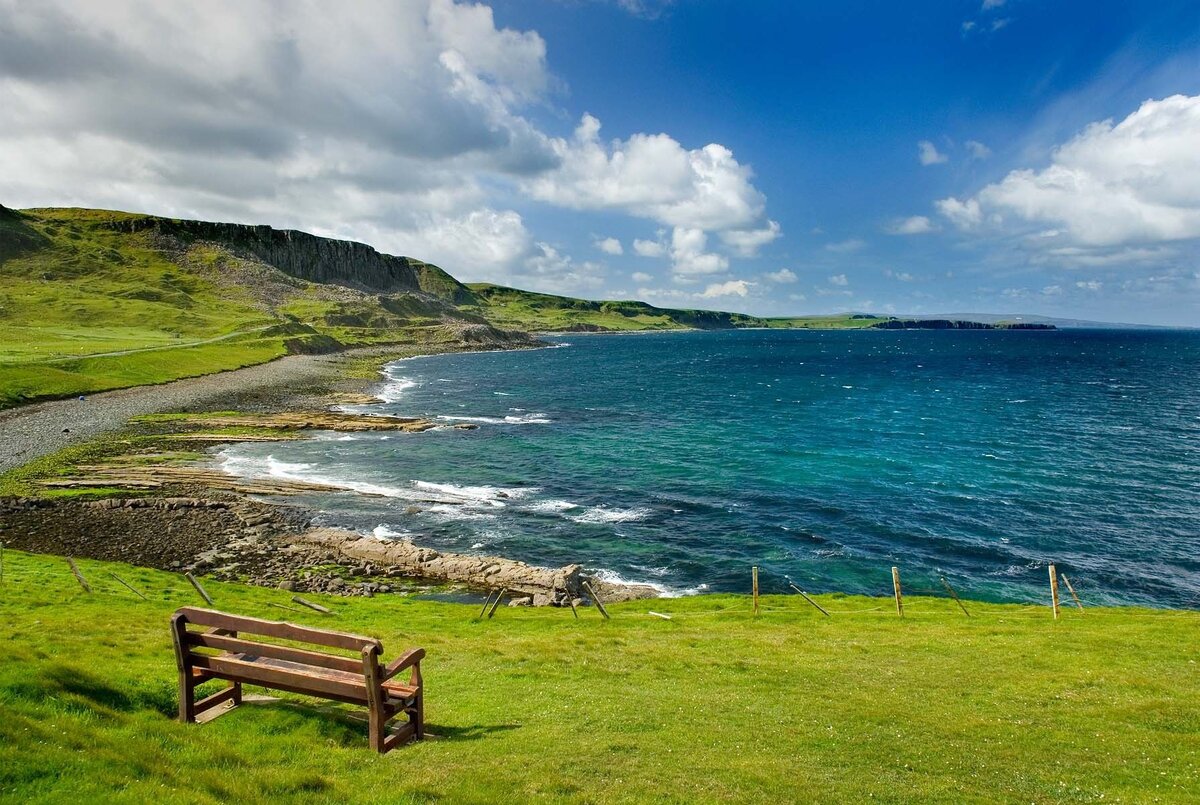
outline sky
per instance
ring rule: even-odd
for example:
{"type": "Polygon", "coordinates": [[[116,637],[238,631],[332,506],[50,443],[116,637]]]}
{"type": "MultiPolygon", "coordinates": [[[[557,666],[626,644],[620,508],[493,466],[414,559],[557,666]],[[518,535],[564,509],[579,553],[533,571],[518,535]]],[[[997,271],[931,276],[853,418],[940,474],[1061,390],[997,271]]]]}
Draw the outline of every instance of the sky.
{"type": "Polygon", "coordinates": [[[638,298],[655,304],[785,315],[850,311],[886,314],[1021,313],[1153,324],[1200,325],[1200,6],[1195,1],[953,0],[908,3],[699,0],[381,0],[357,2],[0,0],[0,203],[10,207],[83,206],[297,228],[435,262],[459,278],[598,299],[638,298]]]}

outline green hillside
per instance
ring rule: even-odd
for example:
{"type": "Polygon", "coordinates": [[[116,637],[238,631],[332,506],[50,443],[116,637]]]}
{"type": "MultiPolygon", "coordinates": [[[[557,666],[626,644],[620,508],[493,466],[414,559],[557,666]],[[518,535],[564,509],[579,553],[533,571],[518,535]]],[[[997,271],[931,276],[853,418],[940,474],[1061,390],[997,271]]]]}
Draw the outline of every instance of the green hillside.
{"type": "Polygon", "coordinates": [[[593,609],[500,609],[492,620],[478,621],[478,605],[443,603],[393,595],[358,600],[313,596],[336,614],[280,610],[290,593],[205,581],[219,609],[379,636],[389,660],[411,646],[424,646],[429,740],[378,757],[367,747],[366,726],[355,709],[282,693],[276,702],[247,704],[204,725],[176,724],[176,670],[167,625],[171,611],[200,601],[182,576],[119,564],[79,562],[95,593],[83,594],[61,558],[5,551],[0,601],[5,643],[0,658],[0,800],[14,802],[567,802],[998,802],[1196,801],[1200,794],[1200,679],[1195,670],[1196,613],[1123,609],[1068,611],[1055,623],[1046,607],[969,603],[969,620],[949,600],[910,598],[900,620],[888,600],[828,595],[816,599],[833,614],[827,619],[797,596],[767,596],[757,619],[746,597],[714,595],[613,605],[607,622],[593,609]],[[145,593],[146,603],[120,585],[111,571],[145,593]]]}
{"type": "Polygon", "coordinates": [[[451,300],[470,298],[466,289],[438,268],[422,262],[380,255],[368,247],[267,228],[180,221],[118,212],[69,209],[13,211],[0,207],[0,406],[38,397],[67,395],[155,382],[260,363],[286,354],[382,343],[432,343],[454,340],[456,331],[446,323],[482,324],[482,320],[456,310],[451,300]]]}
{"type": "Polygon", "coordinates": [[[520,329],[539,332],[582,331],[612,331],[759,328],[812,328],[829,329],[862,328],[870,326],[876,317],[844,315],[780,318],[761,318],[743,314],[704,310],[660,308],[639,301],[594,301],[526,291],[484,283],[467,285],[476,300],[459,306],[464,310],[479,314],[498,327],[520,329]]]}

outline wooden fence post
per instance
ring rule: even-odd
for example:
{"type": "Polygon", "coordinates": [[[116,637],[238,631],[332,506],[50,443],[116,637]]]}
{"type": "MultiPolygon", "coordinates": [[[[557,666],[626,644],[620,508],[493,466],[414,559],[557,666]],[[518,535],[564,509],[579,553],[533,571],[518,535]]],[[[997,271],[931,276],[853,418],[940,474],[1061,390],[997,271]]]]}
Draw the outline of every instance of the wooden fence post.
{"type": "Polygon", "coordinates": [[[903,618],[903,611],[902,594],[899,569],[894,565],[891,569],[896,606],[898,615],[903,618]]]}
{"type": "Polygon", "coordinates": [[[489,590],[486,595],[484,603],[478,618],[483,619],[486,613],[491,602],[492,592],[489,590]]]}
{"type": "Polygon", "coordinates": [[[192,573],[189,572],[184,575],[194,588],[209,606],[213,606],[214,604],[213,600],[192,573]]]}
{"type": "Polygon", "coordinates": [[[1056,621],[1059,616],[1059,600],[1056,569],[1054,564],[1049,564],[1050,587],[1051,591],[1053,616],[1056,621]]]}
{"type": "Polygon", "coordinates": [[[575,619],[579,618],[576,606],[573,599],[568,592],[567,598],[567,602],[570,607],[575,619]]]}
{"type": "Polygon", "coordinates": [[[324,614],[333,614],[331,610],[321,605],[314,603],[297,595],[292,597],[292,602],[296,603],[308,608],[324,614]]]}
{"type": "Polygon", "coordinates": [[[1061,576],[1080,611],[1083,612],[1084,609],[1080,600],[1068,577],[1063,574],[1061,576]]]}
{"type": "Polygon", "coordinates": [[[802,596],[803,596],[805,600],[820,611],[827,617],[831,617],[829,612],[824,609],[811,598],[802,590],[793,584],[789,584],[789,586],[802,596]]]}
{"type": "Polygon", "coordinates": [[[126,582],[115,573],[110,571],[109,575],[144,601],[148,600],[146,596],[126,582]]]}
{"type": "Polygon", "coordinates": [[[92,590],[90,586],[81,573],[72,557],[67,557],[66,560],[73,575],[85,592],[91,594],[92,590]]]}
{"type": "Polygon", "coordinates": [[[584,581],[582,584],[589,594],[606,621],[609,620],[610,616],[599,597],[593,590],[588,582],[584,581]]]}
{"type": "Polygon", "coordinates": [[[946,589],[960,607],[966,616],[971,617],[965,606],[959,598],[957,594],[948,582],[944,576],[941,577],[941,582],[946,589]]]}
{"type": "Polygon", "coordinates": [[[759,602],[758,567],[753,565],[752,572],[752,584],[753,606],[754,615],[757,616],[759,611],[759,602]]]}
{"type": "Polygon", "coordinates": [[[487,616],[490,620],[494,615],[499,604],[507,591],[507,588],[502,588],[491,607],[487,616]]]}

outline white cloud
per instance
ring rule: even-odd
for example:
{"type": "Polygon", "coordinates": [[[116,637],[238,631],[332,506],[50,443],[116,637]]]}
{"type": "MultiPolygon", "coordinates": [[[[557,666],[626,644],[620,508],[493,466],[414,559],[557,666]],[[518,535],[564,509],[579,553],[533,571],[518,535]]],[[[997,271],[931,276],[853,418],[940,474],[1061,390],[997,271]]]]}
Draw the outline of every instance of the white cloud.
{"type": "Polygon", "coordinates": [[[938,202],[938,209],[959,226],[970,229],[981,224],[985,212],[999,224],[1052,225],[1058,229],[1045,239],[1048,248],[1056,246],[1114,247],[1122,244],[1163,242],[1200,238],[1200,96],[1177,95],[1147,102],[1115,126],[1111,120],[1094,123],[1054,152],[1050,165],[1042,170],[1016,169],[998,183],[991,184],[964,202],[952,197],[938,202]]]}
{"type": "Polygon", "coordinates": [[[912,274],[907,272],[896,272],[890,269],[885,269],[883,273],[887,277],[895,279],[904,282],[911,282],[915,280],[912,274]]]}
{"type": "Polygon", "coordinates": [[[936,147],[931,141],[923,140],[918,143],[918,158],[921,165],[928,166],[944,163],[948,161],[948,156],[940,153],[936,147]]]}
{"type": "Polygon", "coordinates": [[[634,239],[633,244],[634,252],[639,256],[655,258],[664,256],[667,251],[667,247],[663,242],[640,239],[634,239]]]}
{"type": "Polygon", "coordinates": [[[524,185],[532,197],[570,208],[588,210],[618,210],[674,227],[719,231],[748,228],[759,222],[765,207],[765,198],[751,183],[752,171],[738,162],[729,149],[715,143],[690,151],[666,134],[636,134],[624,141],[602,142],[599,137],[600,121],[585,113],[572,139],[553,139],[552,146],[559,163],[557,168],[528,179],[524,185]]]}
{"type": "MultiPolygon", "coordinates": [[[[432,216],[401,238],[404,248],[396,250],[421,255],[426,259],[439,265],[452,265],[456,267],[456,276],[463,281],[480,281],[506,275],[506,268],[530,251],[531,238],[517,212],[480,209],[458,217],[432,216]]],[[[385,241],[390,235],[379,233],[372,240],[385,241]]]]}
{"type": "Polygon", "coordinates": [[[698,296],[703,299],[710,299],[722,297],[733,296],[746,297],[753,283],[742,280],[732,280],[723,283],[711,284],[701,293],[698,296]]]}
{"type": "Polygon", "coordinates": [[[673,230],[670,251],[672,267],[676,274],[684,276],[718,273],[728,268],[728,260],[719,254],[707,252],[707,237],[704,231],[700,229],[677,227],[673,230]]]}
{"type": "Polygon", "coordinates": [[[979,225],[982,220],[982,211],[978,200],[973,198],[964,202],[954,198],[948,198],[937,201],[935,205],[939,212],[957,226],[963,229],[970,229],[979,225]]]}
{"type": "Polygon", "coordinates": [[[833,285],[844,287],[849,284],[848,277],[844,274],[839,274],[837,275],[833,275],[828,278],[828,282],[833,285]]]}
{"type": "Polygon", "coordinates": [[[797,275],[788,268],[782,268],[777,271],[769,273],[765,275],[769,281],[781,284],[792,283],[797,281],[797,275]]]}
{"type": "Polygon", "coordinates": [[[983,0],[981,8],[981,11],[985,12],[991,10],[997,9],[1004,6],[1007,0],[983,0]]]}
{"type": "Polygon", "coordinates": [[[777,221],[769,220],[764,228],[745,230],[730,230],[720,233],[721,240],[737,254],[744,257],[755,257],[761,247],[773,241],[780,236],[781,228],[777,221]]]}
{"type": "Polygon", "coordinates": [[[864,241],[856,238],[846,240],[825,245],[826,250],[836,253],[850,253],[860,250],[866,245],[864,241]]]}
{"type": "Polygon", "coordinates": [[[1103,283],[1095,280],[1088,281],[1077,281],[1074,285],[1078,288],[1085,290],[1096,292],[1100,291],[1103,287],[1103,283]]]}
{"type": "Polygon", "coordinates": [[[992,150],[986,145],[981,142],[974,140],[967,140],[965,146],[973,159],[986,159],[992,155],[992,150]]]}
{"type": "Polygon", "coordinates": [[[617,238],[611,237],[601,239],[597,239],[594,243],[595,247],[604,253],[615,256],[623,255],[624,251],[622,244],[617,238]]]}
{"type": "Polygon", "coordinates": [[[886,230],[889,234],[898,235],[909,235],[924,234],[936,231],[932,222],[927,216],[917,215],[895,221],[886,230]]]}
{"type": "Polygon", "coordinates": [[[653,276],[644,272],[633,272],[630,276],[635,283],[645,284],[650,282],[653,280],[653,276]]]}

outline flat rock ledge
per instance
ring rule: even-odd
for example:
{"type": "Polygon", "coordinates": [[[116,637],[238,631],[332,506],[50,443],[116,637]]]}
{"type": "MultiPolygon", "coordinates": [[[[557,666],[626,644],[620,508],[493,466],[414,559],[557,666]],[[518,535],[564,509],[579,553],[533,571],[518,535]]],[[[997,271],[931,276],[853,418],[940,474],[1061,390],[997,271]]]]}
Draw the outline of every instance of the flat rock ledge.
{"type": "Polygon", "coordinates": [[[544,568],[509,559],[442,552],[401,540],[381,540],[341,529],[315,528],[293,537],[294,545],[324,548],[348,558],[392,571],[428,580],[461,583],[471,587],[493,590],[505,589],[512,595],[511,603],[515,605],[548,606],[564,606],[571,602],[579,603],[588,596],[583,584],[586,580],[604,603],[658,596],[658,590],[644,585],[611,585],[583,575],[581,565],[573,564],[556,569],[544,568]]]}
{"type": "MultiPolygon", "coordinates": [[[[340,432],[396,431],[411,432],[422,432],[436,428],[450,428],[464,430],[475,430],[479,426],[472,423],[447,424],[433,420],[421,418],[355,414],[335,411],[304,411],[272,414],[218,414],[189,416],[187,420],[189,425],[205,428],[255,428],[273,430],[320,430],[340,432]]],[[[223,436],[223,441],[246,441],[243,437],[223,436]]]]}

